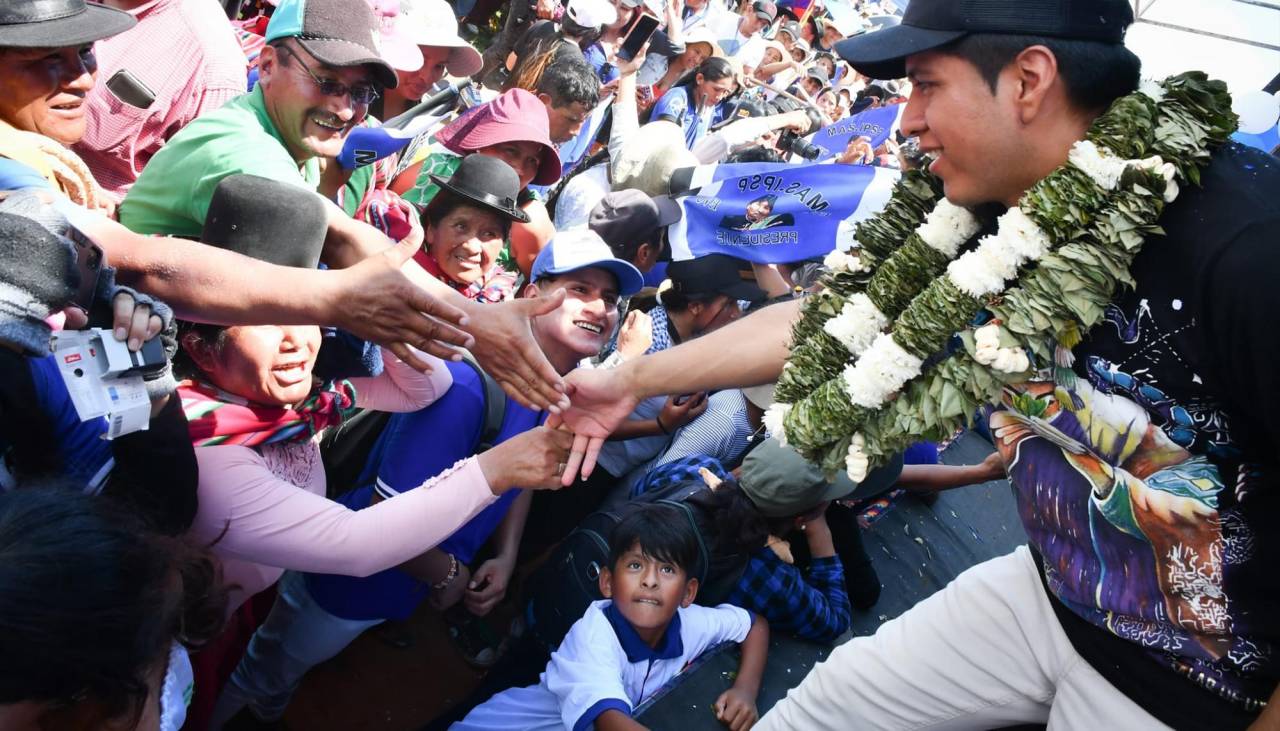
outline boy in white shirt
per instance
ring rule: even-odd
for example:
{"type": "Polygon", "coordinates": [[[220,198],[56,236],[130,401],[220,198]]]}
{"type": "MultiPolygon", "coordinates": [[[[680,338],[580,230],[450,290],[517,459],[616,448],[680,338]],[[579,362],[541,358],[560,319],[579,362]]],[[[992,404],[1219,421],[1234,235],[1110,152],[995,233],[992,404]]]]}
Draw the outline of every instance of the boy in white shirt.
{"type": "Polygon", "coordinates": [[[590,729],[604,731],[644,729],[631,717],[633,710],[705,651],[725,641],[742,643],[742,661],[733,686],[718,697],[713,706],[716,716],[733,731],[749,729],[758,718],[755,702],[767,654],[768,626],[764,619],[727,604],[712,608],[692,605],[699,583],[690,575],[697,557],[697,538],[687,520],[673,507],[654,504],[640,507],[616,526],[611,539],[609,562],[598,579],[605,600],[594,602],[572,628],[552,657],[538,685],[507,690],[474,709],[465,719],[451,727],[453,731],[465,731],[590,729]]]}

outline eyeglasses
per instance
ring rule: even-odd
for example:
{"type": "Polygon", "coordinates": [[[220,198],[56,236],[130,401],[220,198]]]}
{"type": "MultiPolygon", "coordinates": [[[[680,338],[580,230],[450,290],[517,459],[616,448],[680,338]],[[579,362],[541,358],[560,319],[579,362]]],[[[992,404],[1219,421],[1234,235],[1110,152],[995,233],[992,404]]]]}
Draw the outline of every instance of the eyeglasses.
{"type": "Polygon", "coordinates": [[[380,92],[375,86],[367,85],[348,86],[335,80],[321,78],[316,75],[297,53],[287,46],[281,46],[280,48],[294,58],[315,83],[323,95],[335,97],[343,97],[349,95],[352,102],[358,105],[369,105],[380,96],[380,92]]]}

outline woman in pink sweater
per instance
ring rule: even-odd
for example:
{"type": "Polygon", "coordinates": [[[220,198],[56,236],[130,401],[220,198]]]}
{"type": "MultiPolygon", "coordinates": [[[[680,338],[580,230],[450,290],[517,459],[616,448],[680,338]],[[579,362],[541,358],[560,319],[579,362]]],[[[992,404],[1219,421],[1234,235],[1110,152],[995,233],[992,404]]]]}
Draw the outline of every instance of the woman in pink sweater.
{"type": "Polygon", "coordinates": [[[187,328],[180,343],[195,372],[179,387],[199,465],[199,509],[190,535],[200,544],[209,545],[224,565],[224,581],[231,590],[230,612],[248,597],[275,583],[285,569],[365,576],[397,565],[432,548],[510,488],[557,488],[572,436],[544,429],[534,430],[456,465],[424,483],[429,489],[412,490],[366,510],[355,512],[325,497],[325,475],[317,443],[319,433],[359,409],[405,412],[420,409],[437,399],[452,385],[449,371],[439,362],[430,374],[419,373],[384,350],[385,371],[376,377],[317,383],[311,374],[322,336],[316,326],[263,326],[222,328],[202,325],[187,328]]]}

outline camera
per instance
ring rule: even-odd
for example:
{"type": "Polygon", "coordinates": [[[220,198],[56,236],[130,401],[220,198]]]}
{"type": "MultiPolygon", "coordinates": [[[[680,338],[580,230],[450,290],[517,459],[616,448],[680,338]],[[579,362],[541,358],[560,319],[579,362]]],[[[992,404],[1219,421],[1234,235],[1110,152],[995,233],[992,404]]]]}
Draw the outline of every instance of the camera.
{"type": "Polygon", "coordinates": [[[778,96],[773,103],[780,114],[803,109],[809,120],[809,125],[803,133],[798,133],[790,129],[785,130],[779,135],[777,146],[781,152],[794,154],[807,160],[815,160],[824,154],[824,150],[804,139],[804,137],[816,131],[822,127],[822,118],[818,110],[811,106],[806,106],[786,97],[778,96]]]}
{"type": "Polygon", "coordinates": [[[168,361],[161,340],[157,337],[145,342],[137,352],[131,352],[124,342],[117,341],[110,330],[99,328],[77,331],[61,331],[54,334],[52,342],[53,353],[61,376],[81,421],[106,416],[108,423],[106,438],[111,439],[148,428],[151,406],[143,376],[163,369],[168,361]]]}

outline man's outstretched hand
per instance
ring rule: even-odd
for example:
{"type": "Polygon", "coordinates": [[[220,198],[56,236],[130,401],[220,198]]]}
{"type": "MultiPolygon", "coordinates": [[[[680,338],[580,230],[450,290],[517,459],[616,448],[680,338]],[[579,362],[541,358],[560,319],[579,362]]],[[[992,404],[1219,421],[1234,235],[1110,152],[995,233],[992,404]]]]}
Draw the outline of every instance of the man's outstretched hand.
{"type": "Polygon", "coordinates": [[[332,311],[326,322],[362,338],[387,347],[401,360],[420,370],[429,371],[428,363],[415,355],[408,345],[446,360],[457,360],[460,356],[454,347],[470,347],[475,340],[459,327],[467,325],[467,317],[462,310],[430,294],[417,285],[401,269],[420,246],[421,238],[408,237],[397,245],[345,269],[334,270],[333,274],[341,283],[335,296],[331,298],[332,311]]]}
{"type": "Polygon", "coordinates": [[[626,383],[624,369],[607,370],[579,368],[570,373],[566,380],[566,392],[572,404],[560,413],[549,418],[546,425],[552,428],[565,428],[575,433],[574,443],[561,480],[565,486],[571,485],[580,474],[584,479],[589,477],[594,468],[601,448],[608,437],[634,410],[639,400],[635,394],[635,389],[626,383]]]}
{"type": "Polygon", "coordinates": [[[553,312],[565,299],[565,291],[560,289],[550,294],[530,299],[518,299],[496,304],[485,304],[474,307],[467,330],[476,338],[470,350],[485,371],[495,379],[507,394],[526,407],[536,410],[549,410],[555,413],[567,407],[569,403],[561,377],[548,361],[532,335],[531,318],[553,312]]]}

